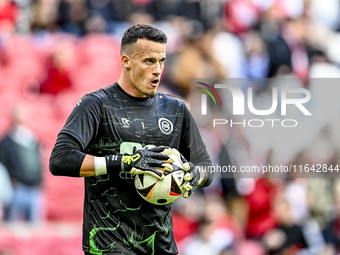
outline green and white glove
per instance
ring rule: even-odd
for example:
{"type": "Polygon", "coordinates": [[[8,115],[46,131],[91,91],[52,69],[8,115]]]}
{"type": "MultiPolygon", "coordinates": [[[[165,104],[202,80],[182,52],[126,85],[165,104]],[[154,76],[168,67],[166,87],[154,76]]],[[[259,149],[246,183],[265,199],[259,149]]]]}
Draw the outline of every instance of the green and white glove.
{"type": "Polygon", "coordinates": [[[154,167],[165,169],[163,170],[171,172],[173,168],[171,164],[173,161],[170,156],[160,153],[164,150],[160,147],[154,147],[147,149],[140,149],[136,151],[133,155],[124,155],[121,160],[124,165],[124,169],[121,171],[132,174],[148,174],[153,176],[156,178],[160,179],[164,178],[164,174],[154,167]]]}
{"type": "Polygon", "coordinates": [[[164,149],[162,153],[168,155],[171,157],[176,156],[182,163],[182,167],[185,172],[186,170],[186,173],[184,177],[185,182],[181,187],[183,192],[183,197],[186,198],[190,197],[203,181],[204,179],[202,178],[200,173],[191,162],[190,162],[176,149],[175,148],[163,147],[164,149]]]}
{"type": "Polygon", "coordinates": [[[172,171],[173,169],[171,163],[175,162],[170,156],[162,153],[160,153],[164,151],[164,146],[145,149],[140,149],[135,152],[131,155],[125,155],[119,154],[113,155],[109,155],[105,157],[105,170],[104,168],[104,164],[101,162],[99,157],[95,157],[95,170],[97,175],[110,173],[111,172],[117,171],[117,168],[121,170],[121,172],[125,173],[136,174],[147,174],[152,176],[158,179],[163,179],[164,177],[163,173],[155,168],[161,168],[166,171],[172,171]]]}
{"type": "Polygon", "coordinates": [[[183,197],[186,198],[190,197],[196,190],[201,182],[203,181],[201,178],[200,172],[198,171],[196,171],[195,167],[190,161],[189,164],[189,169],[187,173],[185,174],[184,179],[187,182],[182,186],[184,190],[183,197]]]}
{"type": "MultiPolygon", "coordinates": [[[[177,160],[182,164],[182,168],[183,170],[188,171],[190,168],[189,163],[177,149],[168,147],[166,146],[161,146],[160,145],[159,150],[163,149],[163,151],[161,153],[169,156],[170,160],[173,163],[177,161],[177,160]]],[[[176,166],[173,165],[174,170],[176,170],[176,166]]]]}

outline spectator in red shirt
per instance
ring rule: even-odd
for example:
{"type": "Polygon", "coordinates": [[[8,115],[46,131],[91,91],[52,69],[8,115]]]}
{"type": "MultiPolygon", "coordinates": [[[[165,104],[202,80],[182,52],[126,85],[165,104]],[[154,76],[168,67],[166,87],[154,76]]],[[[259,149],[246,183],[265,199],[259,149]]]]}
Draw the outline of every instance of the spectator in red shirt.
{"type": "Polygon", "coordinates": [[[248,236],[254,238],[259,238],[269,231],[273,229],[276,225],[276,220],[273,214],[273,204],[275,200],[277,193],[278,186],[272,182],[276,179],[264,178],[260,178],[262,179],[257,179],[255,184],[254,189],[246,198],[248,205],[248,220],[246,230],[248,236]]]}
{"type": "Polygon", "coordinates": [[[15,31],[16,23],[19,12],[19,9],[15,2],[10,0],[0,0],[0,33],[2,32],[11,31],[15,31]]]}
{"type": "Polygon", "coordinates": [[[60,48],[52,55],[47,66],[48,66],[47,76],[44,81],[40,85],[40,93],[48,93],[53,95],[57,95],[61,91],[72,87],[72,83],[67,68],[67,52],[60,48]]]}

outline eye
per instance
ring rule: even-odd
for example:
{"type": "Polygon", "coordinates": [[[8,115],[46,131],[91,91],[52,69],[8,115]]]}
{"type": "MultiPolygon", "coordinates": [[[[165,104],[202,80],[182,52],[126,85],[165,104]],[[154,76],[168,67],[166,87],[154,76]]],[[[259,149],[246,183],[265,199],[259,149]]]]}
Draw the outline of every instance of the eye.
{"type": "Polygon", "coordinates": [[[145,62],[149,64],[151,64],[155,63],[155,60],[153,59],[146,59],[145,62]]]}

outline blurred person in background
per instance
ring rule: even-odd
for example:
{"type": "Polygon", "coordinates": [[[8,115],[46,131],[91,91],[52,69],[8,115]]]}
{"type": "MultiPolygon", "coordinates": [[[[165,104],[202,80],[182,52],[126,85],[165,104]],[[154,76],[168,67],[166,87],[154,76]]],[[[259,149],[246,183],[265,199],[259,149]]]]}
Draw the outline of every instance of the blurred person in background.
{"type": "Polygon", "coordinates": [[[171,90],[187,100],[189,99],[190,85],[190,78],[207,78],[211,77],[218,78],[222,78],[226,77],[225,70],[219,61],[215,57],[213,51],[212,42],[214,34],[211,30],[206,30],[202,22],[195,20],[186,21],[185,34],[185,40],[181,48],[170,57],[170,66],[165,78],[166,82],[171,90]]]}
{"type": "Polygon", "coordinates": [[[265,248],[261,242],[254,240],[247,240],[245,239],[236,244],[235,248],[234,249],[234,253],[224,254],[223,253],[220,255],[268,255],[268,251],[265,248]]]}
{"type": "Polygon", "coordinates": [[[16,24],[18,17],[19,13],[19,9],[17,5],[14,1],[8,0],[0,0],[0,34],[3,33],[10,32],[14,33],[16,30],[16,24]]]}
{"type": "Polygon", "coordinates": [[[179,246],[180,250],[180,254],[190,255],[199,254],[203,255],[207,254],[211,255],[215,254],[219,254],[226,248],[230,248],[234,246],[244,238],[244,232],[240,226],[230,214],[227,209],[222,198],[216,195],[206,196],[205,203],[205,211],[200,221],[199,220],[198,232],[187,237],[180,242],[179,246]]]}
{"type": "Polygon", "coordinates": [[[273,208],[274,202],[282,185],[277,179],[271,178],[261,178],[253,180],[254,184],[248,185],[249,190],[247,194],[243,194],[246,200],[248,209],[248,216],[246,224],[246,233],[247,237],[251,238],[258,239],[262,238],[266,233],[275,228],[277,221],[273,213],[273,208]]]}
{"type": "Polygon", "coordinates": [[[5,216],[5,210],[8,206],[12,198],[13,189],[11,180],[9,176],[8,172],[4,165],[1,162],[0,164],[0,185],[1,189],[0,196],[0,222],[4,220],[5,216]]]}
{"type": "Polygon", "coordinates": [[[248,32],[243,36],[243,43],[245,51],[246,57],[246,68],[245,73],[246,77],[251,78],[261,78],[266,77],[268,73],[269,63],[269,56],[267,51],[267,47],[263,38],[259,32],[260,31],[252,30],[248,32]]]}
{"type": "Polygon", "coordinates": [[[296,254],[299,250],[304,249],[308,246],[304,235],[302,227],[295,223],[292,214],[289,202],[283,196],[279,196],[274,203],[274,214],[277,220],[277,224],[275,228],[266,233],[263,238],[263,242],[269,251],[269,253],[274,255],[283,254],[296,254]]]}
{"type": "Polygon", "coordinates": [[[329,219],[327,223],[326,223],[322,233],[325,241],[328,246],[337,254],[339,254],[340,250],[340,184],[339,179],[335,180],[334,190],[335,198],[335,205],[334,216],[329,219]]]}
{"type": "Polygon", "coordinates": [[[231,0],[226,2],[224,8],[225,16],[224,14],[225,19],[224,20],[226,29],[232,33],[236,35],[240,35],[247,31],[251,30],[254,25],[259,21],[260,17],[260,11],[259,6],[256,5],[256,1],[242,0],[231,0]]]}
{"type": "Polygon", "coordinates": [[[92,14],[88,16],[85,22],[85,33],[88,34],[103,34],[108,32],[108,27],[109,25],[107,21],[102,15],[98,14],[92,14]]]}
{"type": "Polygon", "coordinates": [[[17,220],[25,220],[33,223],[41,220],[41,214],[42,210],[41,203],[42,164],[41,159],[41,148],[38,140],[35,134],[27,127],[27,123],[29,116],[23,105],[17,105],[12,112],[12,124],[10,129],[5,136],[1,139],[0,146],[0,161],[6,168],[13,184],[13,197],[9,204],[7,212],[7,218],[10,222],[17,220]]]}
{"type": "Polygon", "coordinates": [[[19,14],[18,16],[16,25],[17,29],[16,29],[18,34],[30,34],[31,30],[31,25],[33,17],[32,9],[33,1],[35,0],[15,0],[15,2],[17,5],[19,9],[19,14]]]}
{"type": "Polygon", "coordinates": [[[204,219],[200,220],[197,232],[191,236],[188,237],[182,241],[180,249],[180,254],[187,255],[207,255],[205,254],[214,255],[218,255],[224,246],[220,247],[221,243],[228,245],[231,240],[230,233],[222,233],[224,234],[219,233],[219,236],[213,236],[213,222],[207,219],[203,218],[204,219]]]}
{"type": "Polygon", "coordinates": [[[181,7],[184,1],[182,0],[160,0],[158,1],[152,1],[148,4],[147,9],[148,13],[153,17],[155,21],[168,20],[171,18],[182,15],[181,10],[184,11],[181,7]]]}
{"type": "Polygon", "coordinates": [[[57,5],[57,1],[55,0],[49,1],[51,0],[38,0],[33,2],[33,8],[32,30],[34,33],[41,32],[55,31],[56,29],[55,21],[57,20],[58,10],[57,5]]]}
{"type": "Polygon", "coordinates": [[[263,19],[259,25],[261,34],[265,43],[268,54],[268,67],[267,78],[270,78],[286,74],[290,74],[292,71],[292,55],[291,50],[287,42],[282,35],[282,30],[283,24],[281,17],[277,15],[275,8],[271,8],[263,13],[263,19]]]}
{"type": "Polygon", "coordinates": [[[131,15],[141,7],[132,0],[119,1],[121,0],[86,0],[87,7],[89,11],[89,17],[94,16],[100,16],[104,20],[107,25],[104,33],[110,33],[115,35],[121,37],[124,31],[129,27],[128,20],[129,16],[131,15]]]}
{"type": "Polygon", "coordinates": [[[201,9],[201,4],[207,1],[177,0],[159,0],[157,1],[151,1],[149,5],[148,5],[146,9],[152,16],[156,22],[161,21],[169,21],[176,17],[184,17],[188,19],[197,20],[199,21],[202,17],[202,12],[205,11],[201,9]]]}
{"type": "Polygon", "coordinates": [[[6,49],[2,43],[0,39],[0,68],[6,67],[9,63],[10,61],[6,51],[6,49]]]}
{"type": "Polygon", "coordinates": [[[60,27],[63,32],[76,34],[76,35],[80,36],[84,34],[84,32],[85,20],[88,14],[88,9],[84,0],[61,0],[58,5],[58,12],[57,23],[60,27]]]}
{"type": "Polygon", "coordinates": [[[145,10],[145,4],[147,3],[138,3],[138,1],[128,0],[124,1],[118,0],[112,0],[113,9],[114,11],[112,19],[109,23],[109,32],[114,35],[120,38],[123,34],[126,29],[131,25],[136,24],[150,24],[148,23],[141,23],[143,22],[131,23],[130,21],[130,17],[139,12],[144,12],[145,10]]]}
{"type": "Polygon", "coordinates": [[[47,60],[45,65],[46,69],[46,73],[44,78],[40,84],[39,89],[39,93],[46,93],[55,96],[62,91],[72,88],[73,85],[68,68],[69,68],[69,64],[73,61],[69,59],[71,58],[70,45],[67,43],[60,43],[56,48],[56,49],[52,54],[47,60]]]}

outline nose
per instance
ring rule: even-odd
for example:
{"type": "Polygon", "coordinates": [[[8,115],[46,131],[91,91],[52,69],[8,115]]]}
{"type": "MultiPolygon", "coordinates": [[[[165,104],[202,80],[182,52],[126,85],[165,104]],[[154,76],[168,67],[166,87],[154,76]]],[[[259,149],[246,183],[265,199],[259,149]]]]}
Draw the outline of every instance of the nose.
{"type": "Polygon", "coordinates": [[[162,74],[163,68],[163,64],[158,62],[154,65],[153,74],[158,76],[162,74]]]}

